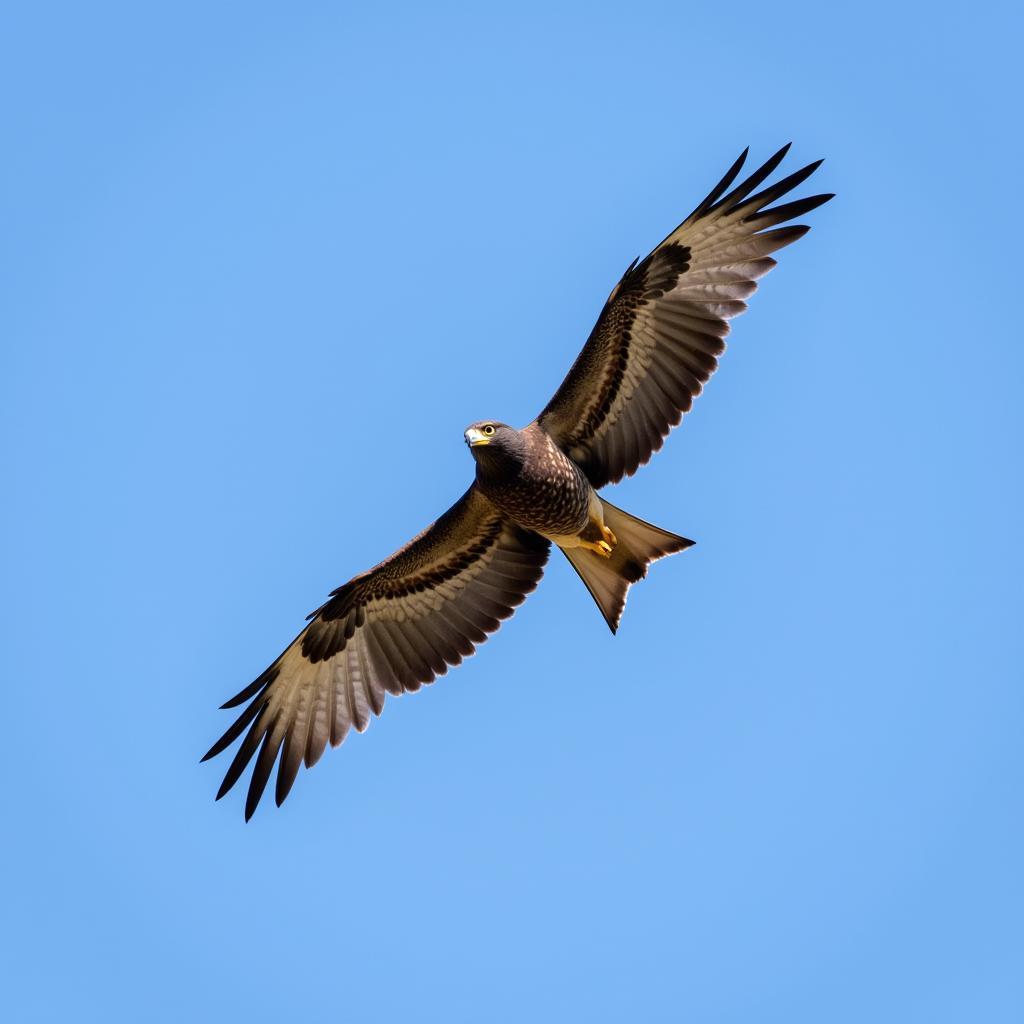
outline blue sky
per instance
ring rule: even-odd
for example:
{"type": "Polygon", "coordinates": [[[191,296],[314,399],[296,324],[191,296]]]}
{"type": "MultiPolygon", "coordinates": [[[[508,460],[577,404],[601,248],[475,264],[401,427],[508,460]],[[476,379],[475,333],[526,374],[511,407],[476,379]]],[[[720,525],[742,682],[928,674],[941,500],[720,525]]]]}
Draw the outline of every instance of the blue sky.
{"type": "Polygon", "coordinates": [[[10,1021],[114,1020],[898,1022],[1024,1020],[1021,461],[1019,282],[1019,16],[1007,5],[720,5],[417,7],[23,4],[0,33],[4,148],[0,229],[3,603],[7,708],[0,980],[10,1021]],[[212,801],[225,763],[197,763],[230,718],[216,707],[265,667],[327,591],[386,555],[448,506],[472,474],[460,431],[479,417],[528,422],[564,375],[616,278],[694,206],[746,144],[761,159],[793,139],[789,169],[824,155],[814,189],[837,192],[736,323],[722,370],[653,464],[609,494],[616,504],[699,541],[634,590],[619,636],[612,638],[568,565],[556,557],[540,590],[479,654],[426,692],[389,703],[382,718],[300,777],[287,804],[242,823],[242,793],[212,801]]]}

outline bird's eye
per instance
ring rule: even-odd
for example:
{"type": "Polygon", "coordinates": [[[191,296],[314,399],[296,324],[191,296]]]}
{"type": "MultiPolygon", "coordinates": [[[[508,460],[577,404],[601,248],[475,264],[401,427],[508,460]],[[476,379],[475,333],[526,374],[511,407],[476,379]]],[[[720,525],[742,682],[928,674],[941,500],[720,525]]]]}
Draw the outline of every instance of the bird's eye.
{"type": "Polygon", "coordinates": [[[490,424],[483,426],[483,433],[487,436],[493,436],[495,433],[495,427],[490,424]]]}

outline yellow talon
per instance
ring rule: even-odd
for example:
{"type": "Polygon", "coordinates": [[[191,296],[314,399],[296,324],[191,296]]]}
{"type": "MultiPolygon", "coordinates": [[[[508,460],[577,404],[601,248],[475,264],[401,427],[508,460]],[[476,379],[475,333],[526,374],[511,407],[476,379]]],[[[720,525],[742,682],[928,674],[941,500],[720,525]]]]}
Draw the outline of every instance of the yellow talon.
{"type": "MultiPolygon", "coordinates": [[[[617,539],[614,533],[608,528],[604,526],[599,526],[602,539],[594,540],[579,538],[578,545],[604,558],[610,558],[617,543],[617,539]]],[[[593,528],[599,525],[593,522],[593,528]]]]}

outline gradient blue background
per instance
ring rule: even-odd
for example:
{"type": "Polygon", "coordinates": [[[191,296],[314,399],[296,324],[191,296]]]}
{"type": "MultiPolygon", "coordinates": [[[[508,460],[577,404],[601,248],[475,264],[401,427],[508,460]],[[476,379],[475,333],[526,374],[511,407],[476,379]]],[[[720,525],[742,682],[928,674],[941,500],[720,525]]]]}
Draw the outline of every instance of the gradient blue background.
{"type": "Polygon", "coordinates": [[[1024,1020],[1021,463],[1019,16],[984,2],[946,13],[928,4],[660,4],[492,9],[180,4],[23,5],[0,32],[3,472],[4,788],[0,976],[6,1020],[935,1022],[1024,1020]],[[791,168],[825,155],[815,190],[838,191],[737,322],[723,369],[658,459],[612,494],[617,504],[699,540],[634,591],[619,637],[612,639],[565,560],[555,557],[542,588],[474,659],[419,696],[389,702],[382,719],[301,777],[287,805],[242,824],[242,793],[212,802],[226,759],[200,767],[198,757],[231,720],[216,708],[276,656],[326,591],[394,550],[460,495],[472,470],[460,431],[480,416],[527,422],[561,380],[617,276],[694,206],[747,142],[761,159],[792,138],[791,168]]]}

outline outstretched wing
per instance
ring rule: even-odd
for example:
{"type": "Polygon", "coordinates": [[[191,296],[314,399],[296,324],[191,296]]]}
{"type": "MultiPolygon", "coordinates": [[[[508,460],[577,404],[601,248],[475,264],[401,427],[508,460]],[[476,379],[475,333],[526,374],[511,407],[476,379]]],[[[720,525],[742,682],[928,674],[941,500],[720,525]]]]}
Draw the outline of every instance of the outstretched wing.
{"type": "Polygon", "coordinates": [[[560,388],[538,418],[540,425],[581,466],[595,488],[619,481],[647,462],[692,403],[718,365],[729,329],[727,320],[744,312],[758,280],[777,264],[770,254],[803,236],[810,228],[800,225],[776,227],[825,203],[832,195],[818,195],[770,208],[771,204],[804,181],[822,162],[813,163],[754,195],[750,194],[773,172],[788,151],[788,145],[726,195],[746,159],[746,150],[699,207],[644,260],[631,266],[613,290],[587,342],[560,388]]]}
{"type": "Polygon", "coordinates": [[[309,616],[311,621],[279,658],[247,688],[222,706],[230,709],[249,701],[245,710],[202,760],[218,755],[248,729],[217,795],[218,800],[231,789],[258,751],[245,808],[246,821],[253,815],[277,760],[276,800],[279,806],[287,796],[303,760],[309,768],[321,757],[328,741],[337,747],[352,727],[363,732],[372,713],[379,716],[387,693],[399,695],[431,682],[474,651],[537,585],[550,549],[546,540],[503,519],[493,505],[473,486],[448,512],[393,556],[334,591],[327,602],[309,616]]]}

